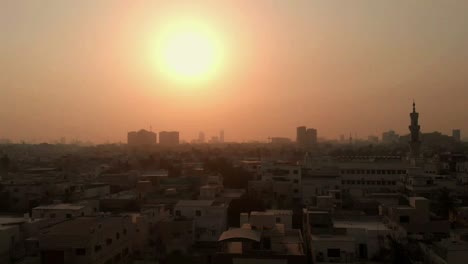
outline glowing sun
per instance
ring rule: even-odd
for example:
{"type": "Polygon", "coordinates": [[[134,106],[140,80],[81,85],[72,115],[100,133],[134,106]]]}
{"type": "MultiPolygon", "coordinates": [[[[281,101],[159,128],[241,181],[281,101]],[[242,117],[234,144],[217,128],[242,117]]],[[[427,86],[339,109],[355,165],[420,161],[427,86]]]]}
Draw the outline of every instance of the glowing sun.
{"type": "Polygon", "coordinates": [[[161,32],[157,45],[157,55],[158,67],[168,76],[178,81],[191,82],[212,78],[214,74],[219,68],[222,56],[222,50],[216,35],[203,24],[187,23],[171,24],[161,32]]]}

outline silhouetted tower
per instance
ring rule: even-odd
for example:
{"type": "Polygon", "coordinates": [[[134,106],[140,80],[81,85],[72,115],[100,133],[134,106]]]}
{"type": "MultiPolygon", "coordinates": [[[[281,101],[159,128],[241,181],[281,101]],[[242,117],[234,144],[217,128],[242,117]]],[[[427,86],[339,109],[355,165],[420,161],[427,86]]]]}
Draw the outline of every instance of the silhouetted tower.
{"type": "Polygon", "coordinates": [[[413,111],[414,112],[410,113],[411,124],[409,127],[409,129],[411,133],[411,139],[409,143],[410,147],[410,158],[414,161],[416,161],[420,156],[420,148],[421,144],[420,137],[420,126],[418,122],[419,117],[419,113],[416,110],[415,102],[413,100],[413,111]]]}
{"type": "Polygon", "coordinates": [[[224,143],[224,130],[221,130],[220,133],[219,139],[220,143],[224,143]]]}

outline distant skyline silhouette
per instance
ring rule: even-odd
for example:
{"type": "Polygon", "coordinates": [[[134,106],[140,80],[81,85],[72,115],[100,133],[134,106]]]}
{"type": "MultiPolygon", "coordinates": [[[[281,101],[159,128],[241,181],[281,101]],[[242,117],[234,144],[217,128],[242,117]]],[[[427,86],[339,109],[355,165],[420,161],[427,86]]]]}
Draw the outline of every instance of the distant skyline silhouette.
{"type": "Polygon", "coordinates": [[[412,98],[416,100],[422,132],[439,131],[450,136],[452,129],[461,128],[463,138],[468,128],[466,105],[468,94],[468,2],[464,1],[338,1],[198,1],[192,4],[185,1],[67,1],[52,0],[45,4],[40,1],[1,1],[0,8],[0,138],[48,141],[63,138],[97,142],[126,142],[127,132],[142,129],[157,131],[180,131],[181,140],[195,140],[201,130],[209,138],[224,129],[227,141],[260,140],[278,136],[295,139],[296,126],[316,127],[319,137],[335,138],[352,133],[364,138],[392,129],[401,134],[408,134],[408,114],[411,110],[412,98]],[[225,55],[213,78],[200,83],[179,82],[166,78],[151,61],[155,52],[154,39],[162,27],[176,23],[182,18],[205,25],[213,32],[225,55]]]}

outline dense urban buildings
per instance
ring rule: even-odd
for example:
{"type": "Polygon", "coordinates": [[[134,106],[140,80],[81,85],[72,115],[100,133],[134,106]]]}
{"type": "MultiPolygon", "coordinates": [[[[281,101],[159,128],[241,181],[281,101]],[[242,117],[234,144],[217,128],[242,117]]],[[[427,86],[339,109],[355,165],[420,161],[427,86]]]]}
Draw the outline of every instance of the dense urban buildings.
{"type": "Polygon", "coordinates": [[[128,145],[132,146],[153,145],[157,143],[157,134],[151,131],[149,131],[142,129],[143,130],[128,132],[127,141],[128,145]]]}
{"type": "Polygon", "coordinates": [[[163,131],[159,132],[159,144],[161,145],[165,145],[169,146],[178,145],[179,143],[179,132],[175,131],[163,131]]]}
{"type": "Polygon", "coordinates": [[[468,129],[468,1],[380,1],[370,0],[348,1],[211,1],[0,1],[0,264],[468,264],[468,139],[461,132],[468,129]]]}
{"type": "Polygon", "coordinates": [[[416,261],[445,264],[464,263],[468,255],[468,222],[468,145],[454,137],[435,132],[422,133],[414,102],[409,120],[409,134],[400,136],[393,131],[383,133],[382,141],[374,137],[363,140],[317,142],[315,129],[297,127],[297,144],[285,137],[273,137],[264,143],[222,143],[222,131],[205,145],[203,132],[192,144],[179,144],[179,132],[160,132],[160,145],[156,144],[156,134],[148,131],[129,132],[128,145],[101,145],[85,147],[59,143],[55,145],[0,144],[0,164],[0,262],[41,264],[56,263],[247,263],[412,263],[416,261]]]}

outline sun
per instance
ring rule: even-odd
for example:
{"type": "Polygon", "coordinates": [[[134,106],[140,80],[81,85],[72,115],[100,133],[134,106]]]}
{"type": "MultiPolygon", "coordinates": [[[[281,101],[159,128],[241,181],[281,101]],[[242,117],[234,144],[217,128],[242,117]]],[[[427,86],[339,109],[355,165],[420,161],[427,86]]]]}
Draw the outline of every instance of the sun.
{"type": "Polygon", "coordinates": [[[157,56],[158,67],[164,75],[176,81],[189,82],[195,82],[212,78],[219,69],[222,58],[222,50],[217,37],[207,26],[199,23],[189,22],[185,21],[184,23],[172,24],[163,30],[158,39],[157,46],[157,56]]]}

